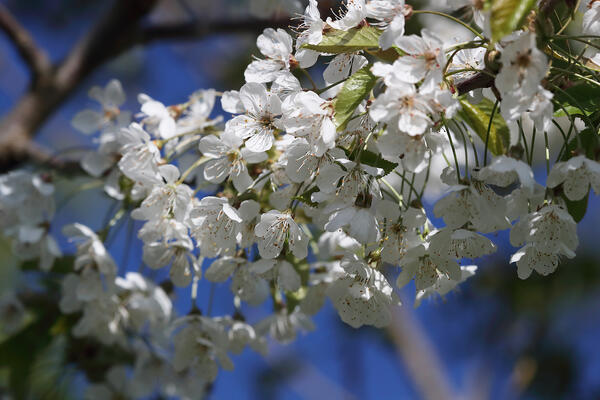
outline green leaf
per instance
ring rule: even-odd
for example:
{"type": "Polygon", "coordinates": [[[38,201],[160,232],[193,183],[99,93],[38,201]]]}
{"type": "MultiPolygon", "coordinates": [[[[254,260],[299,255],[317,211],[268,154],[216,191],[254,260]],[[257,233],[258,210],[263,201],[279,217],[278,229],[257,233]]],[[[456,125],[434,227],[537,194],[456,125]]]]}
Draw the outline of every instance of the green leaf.
{"type": "Polygon", "coordinates": [[[565,202],[567,209],[569,213],[573,218],[576,223],[580,222],[584,217],[586,213],[587,209],[589,195],[589,191],[583,199],[576,201],[570,201],[563,192],[561,196],[565,202]]]}
{"type": "Polygon", "coordinates": [[[323,40],[317,45],[306,44],[302,47],[320,52],[333,54],[352,53],[360,50],[375,49],[379,49],[379,37],[382,31],[370,26],[364,26],[359,28],[354,28],[347,31],[335,30],[329,31],[323,35],[323,40]]]}
{"type": "Polygon", "coordinates": [[[521,27],[525,19],[535,5],[537,0],[492,0],[491,5],[491,15],[490,19],[491,23],[492,40],[497,41],[521,27]]]}
{"type": "Polygon", "coordinates": [[[32,323],[18,333],[12,336],[0,344],[0,366],[9,368],[9,386],[12,394],[17,398],[27,398],[30,388],[31,371],[39,353],[49,345],[52,338],[49,333],[50,325],[54,316],[50,315],[44,315],[43,317],[39,317],[32,323]]]}
{"type": "Polygon", "coordinates": [[[555,116],[565,116],[565,110],[572,115],[581,114],[590,115],[600,109],[600,87],[584,83],[580,83],[564,90],[565,93],[556,90],[555,97],[555,116]],[[573,104],[572,98],[576,100],[578,104],[573,104]]]}
{"type": "Polygon", "coordinates": [[[560,107],[554,112],[553,116],[556,117],[561,117],[569,115],[580,115],[584,114],[589,116],[593,112],[581,110],[577,107],[570,105],[563,105],[563,107],[560,107]]]}
{"type": "Polygon", "coordinates": [[[367,150],[363,150],[360,156],[360,163],[374,167],[383,169],[386,175],[392,172],[398,165],[398,163],[393,162],[383,159],[380,155],[367,150]]]}
{"type": "Polygon", "coordinates": [[[293,196],[292,199],[300,201],[312,207],[318,207],[318,203],[312,202],[311,197],[312,193],[316,192],[319,190],[317,186],[315,186],[300,195],[296,196],[293,196]]]}
{"type": "Polygon", "coordinates": [[[344,129],[352,116],[355,110],[362,101],[369,93],[374,86],[377,79],[370,71],[368,66],[357,71],[345,81],[341,89],[336,98],[335,105],[335,121],[339,132],[344,129]]]}
{"type": "MultiPolygon", "coordinates": [[[[485,144],[487,135],[490,118],[495,104],[490,99],[484,99],[476,105],[472,104],[465,99],[461,99],[462,110],[458,113],[482,140],[485,144]]],[[[488,149],[492,154],[497,155],[505,154],[510,143],[510,133],[505,121],[499,113],[499,109],[496,109],[489,134],[488,145],[488,149]]]]}
{"type": "Polygon", "coordinates": [[[359,162],[362,164],[377,168],[380,168],[384,170],[384,175],[391,173],[398,165],[398,163],[393,162],[383,159],[380,154],[374,153],[368,150],[362,150],[360,154],[360,159],[356,160],[355,154],[345,149],[344,150],[347,156],[351,161],[359,162]]]}
{"type": "Polygon", "coordinates": [[[403,53],[397,47],[393,47],[386,50],[376,49],[378,50],[366,50],[367,53],[384,61],[393,62],[400,57],[403,53]]]}

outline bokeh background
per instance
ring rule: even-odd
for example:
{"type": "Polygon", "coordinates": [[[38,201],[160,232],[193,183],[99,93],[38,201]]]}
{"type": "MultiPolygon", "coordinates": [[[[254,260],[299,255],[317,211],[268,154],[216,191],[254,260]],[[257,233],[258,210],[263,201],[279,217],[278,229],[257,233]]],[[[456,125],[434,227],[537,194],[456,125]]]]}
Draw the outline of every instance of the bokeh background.
{"type": "MultiPolygon", "coordinates": [[[[478,274],[443,299],[427,300],[418,308],[413,308],[414,285],[399,291],[404,305],[396,322],[405,325],[384,330],[365,328],[356,330],[342,323],[329,302],[315,318],[316,331],[300,335],[295,343],[283,346],[272,342],[266,358],[247,350],[240,356],[234,356],[234,372],[221,371],[210,393],[210,399],[420,399],[427,382],[415,378],[414,371],[419,370],[431,379],[445,379],[456,397],[467,399],[549,399],[600,399],[600,271],[598,198],[591,195],[586,217],[579,225],[580,246],[575,260],[566,260],[553,275],[544,278],[534,275],[526,281],[517,279],[515,266],[508,263],[512,249],[505,232],[494,236],[499,252],[481,261],[478,274]]],[[[128,97],[125,109],[138,110],[137,94],[143,92],[166,104],[183,103],[194,90],[212,87],[219,91],[237,89],[243,84],[243,70],[257,51],[255,44],[256,32],[230,34],[221,33],[194,40],[166,40],[135,48],[96,69],[44,124],[35,140],[53,151],[76,156],[78,151],[92,146],[92,137],[80,134],[71,127],[70,121],[78,111],[94,104],[86,95],[92,85],[104,85],[114,77],[121,81],[128,97]]],[[[107,2],[93,0],[2,0],[55,62],[64,57],[81,35],[85,33],[107,6],[107,2]]],[[[72,221],[80,221],[97,230],[114,205],[100,190],[76,191],[82,181],[70,178],[57,182],[59,211],[53,228],[64,248],[73,250],[60,233],[61,226],[72,221]]],[[[200,24],[207,18],[233,16],[242,21],[250,16],[247,1],[170,0],[164,2],[149,18],[156,21],[179,21],[187,18],[200,24]]],[[[9,112],[29,84],[29,74],[14,48],[4,35],[0,35],[0,115],[9,112]]],[[[141,243],[134,235],[140,223],[126,220],[109,240],[108,248],[123,272],[140,268],[147,274],[150,270],[140,265],[141,243]]],[[[210,315],[230,314],[233,309],[228,283],[213,285],[201,280],[197,306],[210,315]]],[[[12,257],[5,245],[0,252],[0,290],[26,285],[27,275],[17,275],[12,257]]],[[[190,307],[190,288],[173,292],[178,314],[186,314],[190,307]]],[[[73,373],[70,392],[73,399],[81,398],[85,377],[73,373]]],[[[256,321],[268,313],[268,305],[263,309],[246,309],[249,320],[256,321]]],[[[161,271],[152,275],[158,283],[165,278],[167,272],[161,271]]],[[[436,23],[435,28],[452,35],[447,25],[436,23]]],[[[0,399],[2,394],[4,366],[0,365],[0,399]]],[[[545,180],[543,167],[537,170],[540,182],[545,180]]],[[[214,115],[224,114],[218,104],[214,115]]]]}

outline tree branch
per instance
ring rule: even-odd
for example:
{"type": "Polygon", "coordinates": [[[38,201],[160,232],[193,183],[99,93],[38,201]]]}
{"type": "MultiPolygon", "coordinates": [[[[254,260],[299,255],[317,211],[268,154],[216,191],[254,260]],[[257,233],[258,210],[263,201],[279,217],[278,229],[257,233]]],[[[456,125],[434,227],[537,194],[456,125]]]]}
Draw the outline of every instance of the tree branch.
{"type": "Polygon", "coordinates": [[[50,72],[51,68],[51,64],[44,50],[38,47],[28,31],[19,23],[5,6],[0,3],[0,29],[5,33],[16,48],[20,56],[24,61],[32,73],[34,80],[36,80],[50,72]]]}
{"type": "MultiPolygon", "coordinates": [[[[159,0],[115,0],[112,6],[89,33],[78,42],[63,61],[54,66],[44,66],[44,71],[49,71],[44,78],[29,88],[16,105],[0,122],[0,171],[10,169],[16,165],[30,159],[31,153],[28,148],[32,138],[47,119],[85,78],[100,65],[139,44],[146,44],[156,40],[169,39],[197,39],[215,34],[250,32],[260,33],[265,27],[288,27],[290,19],[264,20],[253,19],[247,20],[218,20],[211,23],[198,23],[170,24],[155,26],[145,26],[143,20],[156,6],[159,0]]],[[[12,36],[21,38],[19,43],[25,43],[24,51],[28,58],[41,54],[45,57],[43,51],[33,52],[29,49],[36,49],[28,33],[18,23],[14,29],[16,21],[5,13],[1,25],[11,27],[8,32],[21,32],[12,36]]],[[[36,57],[36,65],[43,65],[36,57]]]]}
{"type": "Polygon", "coordinates": [[[250,32],[260,33],[267,28],[288,28],[290,25],[290,18],[272,20],[251,19],[237,20],[217,20],[207,23],[199,24],[195,22],[192,23],[155,25],[142,29],[138,41],[139,44],[146,44],[158,40],[167,40],[171,39],[182,40],[192,40],[216,34],[234,34],[250,32]]]}
{"type": "Polygon", "coordinates": [[[480,72],[471,77],[455,85],[458,95],[464,94],[476,89],[481,88],[489,88],[493,86],[494,81],[494,77],[488,73],[480,72]]]}
{"type": "Polygon", "coordinates": [[[456,398],[451,387],[447,374],[437,354],[433,345],[429,340],[422,326],[407,306],[401,306],[392,316],[392,323],[387,329],[395,346],[398,356],[402,358],[408,373],[415,385],[422,398],[428,400],[444,400],[456,398]]]}

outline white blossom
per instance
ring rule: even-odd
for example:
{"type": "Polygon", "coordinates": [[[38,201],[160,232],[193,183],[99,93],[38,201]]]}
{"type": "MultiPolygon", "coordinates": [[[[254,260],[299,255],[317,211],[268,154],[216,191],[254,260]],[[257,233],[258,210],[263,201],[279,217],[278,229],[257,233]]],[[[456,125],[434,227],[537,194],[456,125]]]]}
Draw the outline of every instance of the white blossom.
{"type": "Polygon", "coordinates": [[[380,46],[383,50],[387,50],[394,45],[398,46],[398,39],[404,35],[405,21],[405,16],[409,11],[405,5],[405,0],[372,0],[367,2],[366,6],[367,12],[367,17],[378,21],[377,26],[383,29],[383,33],[379,39],[380,46]]]}
{"type": "Polygon", "coordinates": [[[337,136],[335,124],[333,120],[333,105],[329,102],[321,98],[315,92],[300,92],[285,99],[282,106],[282,118],[280,123],[283,129],[289,134],[298,137],[305,137],[311,145],[312,149],[316,156],[322,156],[328,149],[332,149],[335,145],[335,141],[337,136]]]}
{"type": "Polygon", "coordinates": [[[271,28],[267,28],[257,39],[257,45],[262,54],[267,58],[263,59],[258,59],[252,62],[246,69],[244,75],[247,82],[266,83],[274,81],[282,70],[290,70],[290,60],[293,49],[292,37],[281,28],[275,30],[271,28]]]}
{"type": "MultiPolygon", "coordinates": [[[[582,24],[582,33],[589,35],[600,35],[600,3],[594,0],[587,1],[587,8],[584,14],[582,24]]],[[[586,2],[582,2],[585,4],[586,2]]]]}
{"type": "Polygon", "coordinates": [[[228,121],[225,128],[225,132],[230,132],[242,139],[248,139],[245,143],[246,147],[251,151],[256,152],[263,152],[269,150],[272,146],[274,142],[274,135],[275,131],[274,118],[281,114],[281,101],[278,96],[267,92],[265,86],[259,83],[247,83],[240,90],[239,96],[240,100],[243,105],[246,115],[239,115],[228,121]]]}
{"type": "Polygon", "coordinates": [[[346,11],[342,18],[335,20],[327,19],[327,24],[336,29],[346,31],[359,25],[367,16],[367,8],[364,0],[347,0],[346,5],[345,3],[346,11]]]}
{"type": "Polygon", "coordinates": [[[156,137],[157,136],[163,139],[171,139],[176,133],[176,122],[168,108],[164,106],[161,102],[154,100],[146,95],[140,95],[138,99],[142,105],[141,110],[145,116],[142,120],[142,124],[156,132],[156,137]]]}
{"type": "Polygon", "coordinates": [[[380,328],[389,325],[391,318],[391,307],[400,303],[392,288],[383,274],[367,265],[361,260],[354,258],[343,259],[341,266],[345,269],[346,274],[332,283],[327,290],[327,295],[332,301],[342,320],[355,328],[365,325],[372,325],[380,328]]]}
{"type": "Polygon", "coordinates": [[[255,330],[261,335],[269,334],[274,339],[282,343],[289,343],[295,339],[298,331],[311,331],[315,329],[313,322],[297,307],[290,313],[284,308],[259,322],[255,327],[255,330]]]}
{"type": "Polygon", "coordinates": [[[243,139],[231,132],[225,132],[219,137],[211,135],[202,138],[199,143],[199,147],[204,156],[211,158],[204,167],[204,177],[207,181],[215,183],[220,183],[230,176],[235,188],[240,192],[245,191],[252,183],[252,179],[248,172],[247,163],[259,163],[267,159],[267,154],[263,152],[253,152],[244,147],[240,149],[243,143],[243,139]]]}
{"type": "Polygon", "coordinates": [[[110,125],[112,122],[130,118],[130,113],[123,112],[118,108],[124,104],[126,98],[121,84],[118,80],[112,79],[104,88],[97,86],[92,87],[88,93],[89,97],[99,102],[102,108],[101,112],[90,109],[85,109],[77,113],[72,120],[73,127],[85,134],[90,134],[103,129],[110,125]]]}
{"type": "Polygon", "coordinates": [[[600,163],[589,159],[582,155],[568,159],[568,161],[559,162],[554,165],[548,176],[547,185],[550,188],[554,188],[562,184],[563,191],[568,199],[574,201],[583,199],[588,193],[590,186],[596,194],[600,194],[600,163]]]}
{"type": "Polygon", "coordinates": [[[275,258],[280,254],[283,249],[286,239],[292,253],[298,258],[303,259],[307,257],[307,249],[308,237],[296,223],[289,212],[281,212],[276,210],[272,210],[262,215],[260,221],[255,228],[255,233],[258,238],[258,248],[262,257],[270,259],[275,258]]]}
{"type": "Polygon", "coordinates": [[[575,222],[565,209],[557,205],[546,205],[539,210],[522,217],[512,228],[510,234],[510,241],[513,246],[526,245],[511,257],[511,262],[517,262],[518,276],[522,279],[526,279],[534,270],[543,275],[551,274],[556,268],[561,255],[573,259],[578,243],[578,239],[575,222]]]}

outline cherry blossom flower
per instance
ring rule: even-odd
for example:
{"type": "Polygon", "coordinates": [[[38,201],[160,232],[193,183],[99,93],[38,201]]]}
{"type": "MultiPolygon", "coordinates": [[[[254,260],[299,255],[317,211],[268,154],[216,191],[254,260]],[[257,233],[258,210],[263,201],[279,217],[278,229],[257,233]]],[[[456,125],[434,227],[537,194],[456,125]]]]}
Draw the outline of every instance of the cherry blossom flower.
{"type": "Polygon", "coordinates": [[[97,270],[106,275],[116,275],[117,269],[115,262],[107,251],[97,235],[88,227],[79,223],[64,226],[63,231],[65,235],[70,237],[72,241],[78,241],[77,251],[77,255],[74,266],[75,270],[79,270],[92,263],[97,270]]]}
{"type": "Polygon", "coordinates": [[[239,226],[242,220],[236,209],[231,206],[226,198],[207,196],[202,199],[192,210],[190,215],[192,219],[193,226],[191,230],[192,234],[198,242],[203,256],[210,257],[214,257],[220,254],[235,248],[236,240],[239,230],[239,226]]]}
{"type": "Polygon", "coordinates": [[[321,18],[318,6],[317,0],[309,0],[309,2],[302,17],[302,21],[298,28],[299,33],[296,39],[296,52],[295,56],[301,68],[306,68],[315,64],[318,57],[319,53],[313,50],[301,47],[305,44],[317,45],[323,40],[323,31],[325,28],[325,23],[321,18]]]}
{"type": "Polygon", "coordinates": [[[383,274],[367,265],[361,260],[355,258],[343,259],[341,266],[347,272],[344,276],[334,281],[331,286],[327,289],[327,293],[342,320],[355,328],[365,325],[372,325],[380,328],[389,325],[391,318],[391,307],[400,303],[392,288],[383,274]]]}
{"type": "Polygon", "coordinates": [[[394,45],[398,46],[398,39],[404,35],[405,21],[405,15],[411,11],[405,4],[405,0],[372,0],[366,3],[367,13],[367,17],[380,21],[376,24],[379,28],[383,28],[383,33],[379,39],[380,46],[383,50],[387,50],[394,45]]]}
{"type": "Polygon", "coordinates": [[[266,90],[265,86],[259,83],[247,83],[240,89],[239,98],[247,115],[239,115],[228,121],[225,128],[225,132],[230,132],[242,139],[248,139],[245,143],[247,149],[254,152],[263,152],[268,150],[273,146],[275,129],[274,122],[274,118],[281,114],[281,101],[278,96],[270,93],[266,90]]]}
{"type": "Polygon", "coordinates": [[[574,251],[578,245],[577,226],[570,214],[562,206],[550,204],[543,207],[538,211],[533,212],[521,218],[512,228],[510,234],[510,240],[513,247],[527,244],[512,256],[511,261],[517,263],[519,278],[524,279],[530,276],[532,269],[543,275],[554,272],[558,264],[559,256],[565,256],[572,259],[575,255],[574,251]]]}
{"type": "Polygon", "coordinates": [[[346,31],[359,25],[367,16],[367,8],[364,0],[347,0],[346,7],[346,11],[342,18],[335,20],[327,19],[327,24],[336,29],[346,31]]]}
{"type": "Polygon", "coordinates": [[[565,194],[568,199],[574,201],[580,200],[586,196],[591,186],[596,194],[600,194],[600,163],[589,159],[582,155],[568,159],[568,161],[556,163],[551,170],[547,180],[547,187],[554,188],[561,184],[565,194]]]}
{"type": "Polygon", "coordinates": [[[137,123],[132,123],[129,127],[122,130],[119,139],[122,145],[121,152],[123,156],[118,164],[123,174],[133,180],[141,183],[150,185],[163,182],[158,169],[158,164],[161,157],[159,149],[151,139],[150,135],[137,123]]]}
{"type": "Polygon", "coordinates": [[[515,99],[515,101],[526,103],[536,92],[541,81],[545,76],[548,70],[548,63],[547,58],[542,51],[537,48],[536,43],[536,37],[534,33],[523,33],[507,39],[507,43],[502,50],[500,59],[502,67],[496,77],[495,84],[499,91],[504,95],[511,95],[510,99],[515,99]]]}
{"type": "Polygon", "coordinates": [[[225,132],[219,137],[211,135],[202,138],[199,143],[199,148],[203,155],[212,159],[205,164],[204,173],[204,177],[207,181],[215,183],[222,183],[229,175],[236,189],[240,192],[245,191],[252,183],[252,179],[248,172],[247,163],[260,163],[268,158],[266,153],[262,152],[255,152],[251,151],[246,148],[240,148],[243,143],[243,139],[231,132],[225,132]]]}
{"type": "Polygon", "coordinates": [[[437,281],[434,285],[422,290],[418,291],[415,297],[415,301],[414,306],[417,307],[421,304],[423,300],[438,295],[443,297],[458,286],[461,283],[474,276],[477,270],[477,266],[473,265],[461,266],[461,277],[459,281],[453,280],[444,275],[440,275],[437,281]]]}
{"type": "Polygon", "coordinates": [[[246,69],[244,75],[247,82],[266,83],[274,81],[281,71],[290,69],[290,59],[293,49],[292,37],[281,28],[275,30],[271,28],[267,28],[257,39],[257,45],[262,54],[267,58],[263,59],[258,59],[252,62],[246,69]]]}
{"type": "Polygon", "coordinates": [[[282,128],[289,134],[298,137],[306,137],[312,148],[316,156],[321,156],[329,149],[335,147],[335,140],[337,136],[335,124],[333,120],[333,107],[331,103],[321,98],[315,92],[300,92],[285,99],[282,106],[282,118],[280,124],[282,128]]]}
{"type": "Polygon", "coordinates": [[[402,76],[402,79],[407,83],[416,83],[425,80],[419,90],[428,91],[432,91],[436,84],[440,83],[442,79],[442,69],[445,64],[444,47],[442,41],[430,31],[423,29],[420,36],[415,35],[405,36],[396,39],[396,44],[406,55],[400,57],[394,62],[393,67],[396,73],[402,76]]]}
{"type": "Polygon", "coordinates": [[[218,365],[228,370],[233,370],[233,363],[227,354],[227,350],[229,346],[227,334],[223,326],[219,323],[207,317],[195,316],[175,335],[174,340],[175,351],[173,361],[173,365],[176,371],[182,371],[189,368],[193,368],[203,380],[210,382],[216,378],[218,371],[218,365]]]}
{"type": "MultiPolygon", "coordinates": [[[[584,14],[582,24],[582,33],[589,35],[600,35],[600,2],[594,0],[587,1],[587,9],[584,14]]],[[[586,2],[583,2],[584,5],[586,2]]]]}
{"type": "Polygon", "coordinates": [[[269,259],[276,258],[282,252],[286,239],[292,253],[298,258],[303,259],[307,257],[307,247],[308,237],[296,223],[289,212],[281,212],[276,210],[272,210],[262,215],[260,221],[255,228],[255,233],[258,238],[258,247],[261,257],[269,259]]]}
{"type": "Polygon", "coordinates": [[[369,111],[369,115],[377,122],[388,122],[397,116],[398,128],[410,135],[422,135],[434,123],[430,116],[433,111],[430,102],[431,99],[429,95],[421,93],[413,84],[400,84],[394,85],[394,90],[389,90],[379,95],[372,104],[369,111]]]}
{"type": "Polygon", "coordinates": [[[145,116],[142,120],[143,125],[152,132],[156,132],[156,136],[157,136],[163,139],[171,139],[176,133],[176,122],[168,108],[164,106],[161,102],[154,100],[148,96],[143,94],[138,97],[138,99],[142,105],[141,110],[145,116]]]}
{"type": "Polygon", "coordinates": [[[268,333],[272,338],[283,344],[293,341],[296,337],[298,331],[311,331],[316,328],[310,318],[303,313],[297,306],[290,314],[285,307],[275,313],[259,322],[255,327],[255,329],[259,334],[264,335],[268,333]]]}
{"type": "Polygon", "coordinates": [[[99,102],[102,108],[100,112],[90,109],[86,109],[79,112],[75,115],[72,121],[73,127],[85,134],[90,134],[103,129],[110,125],[111,123],[130,119],[130,113],[121,111],[118,107],[122,106],[126,99],[121,83],[117,80],[112,79],[104,88],[97,86],[92,87],[88,93],[89,97],[99,102]]]}

